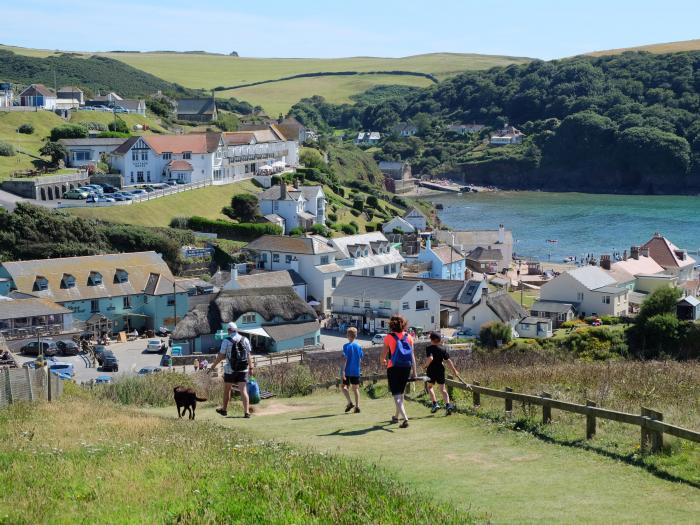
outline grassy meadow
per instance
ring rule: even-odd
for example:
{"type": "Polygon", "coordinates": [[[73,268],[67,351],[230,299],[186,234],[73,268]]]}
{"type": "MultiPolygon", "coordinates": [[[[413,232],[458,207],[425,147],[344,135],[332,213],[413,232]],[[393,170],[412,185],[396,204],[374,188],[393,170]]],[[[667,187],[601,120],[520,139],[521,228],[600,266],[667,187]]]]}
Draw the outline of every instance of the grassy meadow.
{"type": "Polygon", "coordinates": [[[606,50],[592,52],[587,54],[594,56],[599,56],[615,54],[619,54],[628,51],[643,51],[656,54],[669,53],[688,51],[695,51],[700,50],[700,39],[692,39],[694,40],[689,40],[663,43],[651,44],[625,48],[621,48],[606,50]]]}

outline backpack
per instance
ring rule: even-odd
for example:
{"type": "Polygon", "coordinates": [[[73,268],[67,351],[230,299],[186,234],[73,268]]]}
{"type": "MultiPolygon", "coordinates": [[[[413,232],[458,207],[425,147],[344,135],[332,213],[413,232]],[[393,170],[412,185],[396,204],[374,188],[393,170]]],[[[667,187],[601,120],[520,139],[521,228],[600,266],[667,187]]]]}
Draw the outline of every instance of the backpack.
{"type": "Polygon", "coordinates": [[[395,333],[390,334],[396,340],[396,346],[391,358],[392,365],[398,367],[411,367],[413,363],[412,354],[414,353],[410,343],[407,338],[406,332],[400,340],[395,333]]]}
{"type": "Polygon", "coordinates": [[[227,357],[231,367],[235,371],[242,371],[248,369],[248,353],[243,343],[243,338],[238,339],[238,341],[234,341],[232,337],[229,336],[225,338],[232,343],[230,353],[227,357]]]}

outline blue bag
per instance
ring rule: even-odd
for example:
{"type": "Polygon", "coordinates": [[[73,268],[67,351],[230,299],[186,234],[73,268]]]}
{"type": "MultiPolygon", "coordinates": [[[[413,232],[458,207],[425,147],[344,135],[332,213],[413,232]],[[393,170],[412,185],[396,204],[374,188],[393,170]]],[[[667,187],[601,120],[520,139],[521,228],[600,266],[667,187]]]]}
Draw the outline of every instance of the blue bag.
{"type": "Polygon", "coordinates": [[[247,387],[249,398],[250,404],[258,404],[260,401],[260,389],[255,379],[251,377],[248,382],[247,387]]]}
{"type": "Polygon", "coordinates": [[[413,350],[410,343],[407,338],[407,334],[404,333],[403,337],[399,339],[395,333],[391,333],[396,342],[395,350],[392,355],[391,358],[392,365],[398,367],[411,367],[413,363],[413,350]]]}

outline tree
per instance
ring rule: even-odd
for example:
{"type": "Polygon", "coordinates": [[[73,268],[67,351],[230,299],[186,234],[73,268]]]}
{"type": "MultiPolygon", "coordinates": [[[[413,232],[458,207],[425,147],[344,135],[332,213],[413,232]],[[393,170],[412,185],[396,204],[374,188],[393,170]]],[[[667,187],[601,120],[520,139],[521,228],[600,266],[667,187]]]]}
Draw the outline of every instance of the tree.
{"type": "Polygon", "coordinates": [[[300,161],[305,167],[312,168],[321,168],[325,166],[325,163],[322,154],[317,149],[305,147],[301,149],[299,157],[300,161]]]}
{"type": "Polygon", "coordinates": [[[39,151],[41,155],[50,157],[53,164],[58,164],[60,160],[67,158],[68,153],[64,146],[58,142],[46,141],[39,151]]]}
{"type": "Polygon", "coordinates": [[[231,218],[237,219],[241,222],[252,222],[259,215],[258,202],[258,198],[252,194],[237,194],[232,197],[231,202],[231,209],[234,215],[231,218]]]}
{"type": "Polygon", "coordinates": [[[499,343],[504,344],[510,342],[512,335],[512,330],[510,326],[501,322],[492,322],[482,326],[479,335],[479,337],[481,344],[489,348],[493,348],[497,347],[499,343]]]}
{"type": "Polygon", "coordinates": [[[628,171],[641,175],[648,175],[673,174],[684,175],[688,172],[690,164],[690,146],[687,140],[674,134],[650,127],[631,127],[621,132],[618,139],[618,158],[621,165],[628,171]]]}
{"type": "Polygon", "coordinates": [[[50,133],[49,138],[50,142],[55,142],[60,139],[81,138],[86,138],[88,135],[88,131],[85,126],[76,124],[65,124],[53,128],[50,133]]]}
{"type": "Polygon", "coordinates": [[[129,134],[130,130],[127,124],[124,120],[120,118],[116,118],[116,119],[108,124],[109,131],[123,133],[129,134]]]}
{"type": "Polygon", "coordinates": [[[637,324],[642,324],[648,319],[656,315],[674,313],[676,309],[676,304],[682,293],[679,288],[664,287],[657,290],[650,294],[643,303],[637,318],[637,324]]]}

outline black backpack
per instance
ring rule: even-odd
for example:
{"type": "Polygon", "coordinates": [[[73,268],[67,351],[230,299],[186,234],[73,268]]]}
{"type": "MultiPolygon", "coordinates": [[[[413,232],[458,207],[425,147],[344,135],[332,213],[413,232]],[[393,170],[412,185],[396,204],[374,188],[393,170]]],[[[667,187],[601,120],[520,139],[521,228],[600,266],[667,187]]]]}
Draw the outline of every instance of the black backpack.
{"type": "Polygon", "coordinates": [[[235,342],[231,336],[226,338],[232,343],[230,353],[227,357],[231,366],[234,371],[242,371],[248,369],[248,353],[243,341],[243,336],[235,342]]]}

